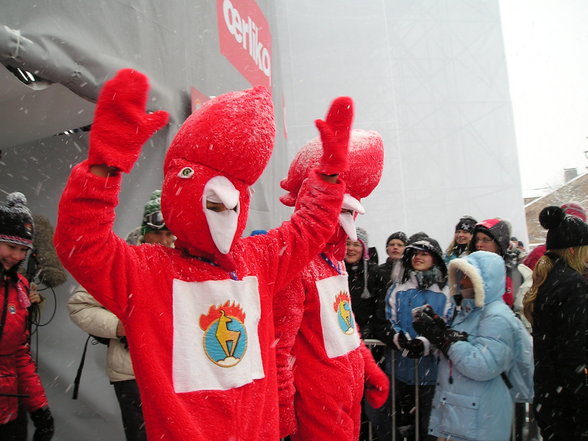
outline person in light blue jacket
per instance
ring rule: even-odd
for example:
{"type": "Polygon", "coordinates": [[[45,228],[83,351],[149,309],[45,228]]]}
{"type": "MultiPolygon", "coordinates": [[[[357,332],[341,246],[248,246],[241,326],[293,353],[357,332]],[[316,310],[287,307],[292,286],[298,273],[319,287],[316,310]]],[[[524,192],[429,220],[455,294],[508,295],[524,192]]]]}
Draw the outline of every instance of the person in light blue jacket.
{"type": "Polygon", "coordinates": [[[429,434],[437,437],[441,440],[471,441],[509,441],[513,412],[511,395],[501,375],[511,367],[515,351],[515,338],[513,332],[516,318],[511,310],[502,300],[505,287],[505,268],[503,259],[493,252],[477,251],[465,257],[453,260],[448,267],[449,284],[454,301],[459,305],[458,312],[450,328],[446,327],[430,307],[414,311],[413,325],[418,332],[428,338],[441,352],[438,370],[437,384],[429,425],[429,434]]]}

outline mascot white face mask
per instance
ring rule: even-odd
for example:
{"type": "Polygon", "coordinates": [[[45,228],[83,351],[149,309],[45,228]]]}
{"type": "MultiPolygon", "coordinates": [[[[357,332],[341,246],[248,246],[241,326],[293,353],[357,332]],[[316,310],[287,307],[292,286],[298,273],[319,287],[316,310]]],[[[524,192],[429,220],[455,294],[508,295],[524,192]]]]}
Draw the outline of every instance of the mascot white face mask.
{"type": "Polygon", "coordinates": [[[210,232],[213,240],[220,253],[225,254],[229,252],[238,227],[239,213],[239,192],[229,180],[223,176],[216,176],[206,183],[202,200],[203,204],[203,208],[210,232]],[[215,208],[207,208],[207,202],[214,204],[215,208]]]}
{"type": "Polygon", "coordinates": [[[365,214],[365,209],[358,200],[346,192],[343,199],[342,211],[339,216],[339,224],[351,241],[357,241],[357,235],[356,231],[355,218],[357,214],[365,214]]]}

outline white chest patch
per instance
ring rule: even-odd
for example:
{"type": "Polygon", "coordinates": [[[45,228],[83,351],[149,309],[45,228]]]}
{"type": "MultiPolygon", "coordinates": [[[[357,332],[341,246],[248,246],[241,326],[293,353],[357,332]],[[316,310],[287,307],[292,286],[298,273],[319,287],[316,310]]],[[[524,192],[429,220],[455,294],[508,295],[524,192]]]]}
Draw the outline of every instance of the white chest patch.
{"type": "Polygon", "coordinates": [[[242,386],[264,377],[258,333],[258,327],[261,310],[257,277],[245,277],[242,281],[228,280],[196,282],[173,281],[173,379],[175,391],[179,393],[206,390],[226,390],[242,386]]]}
{"type": "Polygon", "coordinates": [[[331,359],[348,353],[359,347],[360,342],[356,327],[354,318],[351,307],[351,300],[348,288],[348,281],[347,276],[339,275],[316,281],[320,304],[320,313],[324,342],[324,346],[327,354],[331,359]]]}

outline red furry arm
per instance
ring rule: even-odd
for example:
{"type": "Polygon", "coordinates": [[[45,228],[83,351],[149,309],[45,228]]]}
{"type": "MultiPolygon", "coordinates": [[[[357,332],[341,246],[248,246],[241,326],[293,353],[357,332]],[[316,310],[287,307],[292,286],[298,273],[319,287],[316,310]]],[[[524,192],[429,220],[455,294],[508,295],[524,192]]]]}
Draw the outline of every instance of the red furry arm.
{"type": "Polygon", "coordinates": [[[304,310],[304,290],[300,276],[274,297],[274,318],[276,337],[276,357],[279,403],[280,429],[280,437],[285,437],[296,432],[296,420],[294,406],[294,400],[295,390],[293,372],[293,365],[295,361],[291,352],[303,318],[304,310]]]}

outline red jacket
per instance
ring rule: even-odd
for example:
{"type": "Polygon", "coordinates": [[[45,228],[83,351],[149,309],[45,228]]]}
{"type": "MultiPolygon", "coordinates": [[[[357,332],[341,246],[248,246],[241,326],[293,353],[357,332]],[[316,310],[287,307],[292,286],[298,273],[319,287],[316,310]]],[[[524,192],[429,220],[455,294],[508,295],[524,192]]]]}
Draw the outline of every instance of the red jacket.
{"type": "Polygon", "coordinates": [[[0,424],[5,424],[17,418],[19,398],[15,397],[4,396],[3,394],[19,395],[27,395],[21,399],[27,411],[32,412],[48,404],[45,393],[31,356],[28,341],[27,318],[28,318],[27,301],[29,288],[26,279],[19,274],[10,275],[2,270],[2,286],[0,296],[0,319],[5,316],[4,326],[0,332],[0,424]]]}

